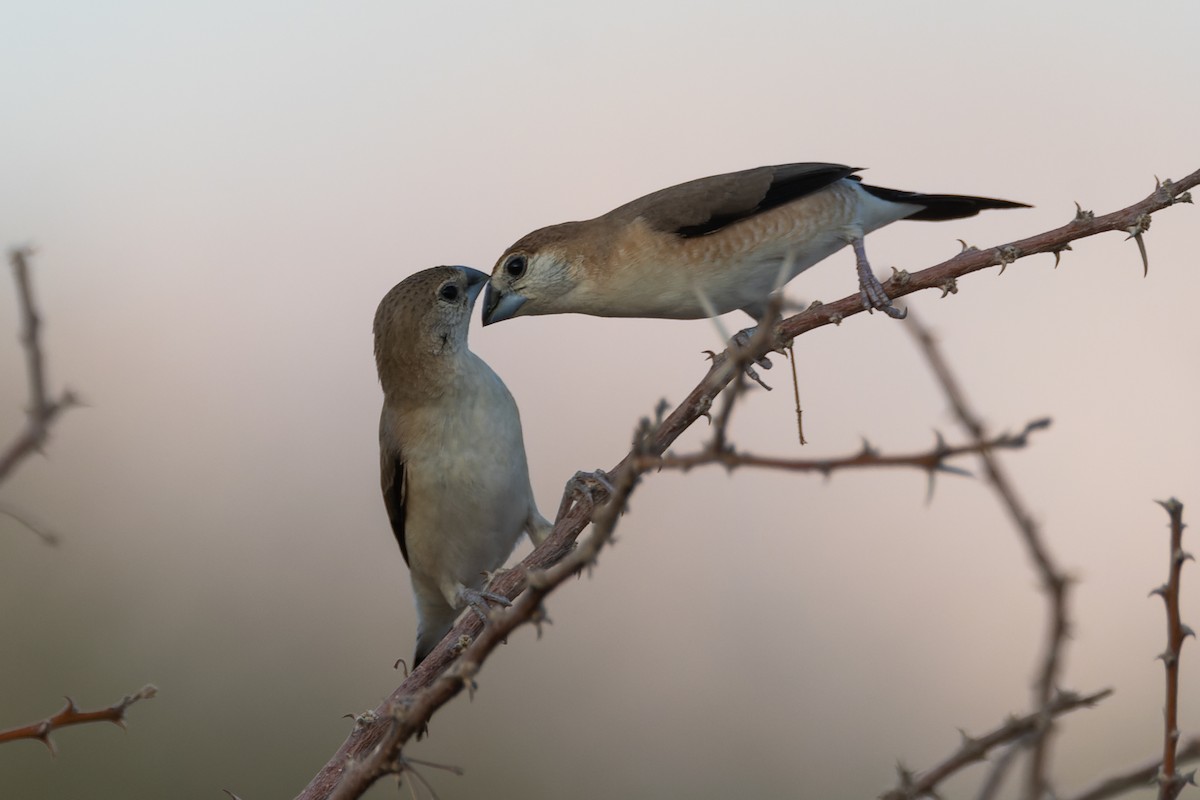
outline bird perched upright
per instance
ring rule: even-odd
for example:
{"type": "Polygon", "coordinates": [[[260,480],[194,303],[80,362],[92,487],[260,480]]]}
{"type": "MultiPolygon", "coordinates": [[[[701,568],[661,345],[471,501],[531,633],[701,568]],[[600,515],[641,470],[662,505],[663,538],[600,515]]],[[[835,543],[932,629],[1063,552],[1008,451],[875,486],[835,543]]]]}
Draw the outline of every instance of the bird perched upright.
{"type": "Polygon", "coordinates": [[[769,295],[799,273],[847,245],[854,249],[863,305],[902,318],[871,271],[862,241],[866,234],[899,219],[946,220],[972,216],[984,209],[1028,207],[1021,203],[971,196],[921,194],[866,185],[854,174],[859,169],[837,164],[800,163],[752,169],[699,179],[654,192],[588,221],[561,223],[531,232],[506,250],[495,265],[485,297],[483,320],[485,325],[518,316],[579,312],[597,316],[695,319],[742,309],[759,320],[765,312],[769,295]]]}
{"type": "Polygon", "coordinates": [[[507,603],[505,599],[484,591],[484,573],[497,570],[508,557],[523,532],[539,545],[552,527],[537,510],[531,488],[518,409],[506,386],[487,364],[468,349],[467,336],[473,305],[488,275],[467,267],[439,266],[412,275],[391,289],[380,303],[374,321],[375,358],[384,396],[380,424],[381,486],[389,519],[410,572],[419,618],[414,667],[421,662],[450,629],[463,608],[483,609],[488,601],[507,603]]]}

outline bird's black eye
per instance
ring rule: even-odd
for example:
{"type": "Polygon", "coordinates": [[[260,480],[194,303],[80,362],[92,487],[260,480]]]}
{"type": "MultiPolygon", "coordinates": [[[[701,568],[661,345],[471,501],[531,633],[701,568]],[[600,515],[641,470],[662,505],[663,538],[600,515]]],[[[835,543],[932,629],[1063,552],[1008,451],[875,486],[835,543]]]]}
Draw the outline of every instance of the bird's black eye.
{"type": "Polygon", "coordinates": [[[456,300],[459,294],[459,289],[455,284],[449,283],[442,286],[439,292],[441,298],[447,301],[452,301],[456,300]]]}
{"type": "Polygon", "coordinates": [[[527,263],[526,256],[517,254],[510,257],[505,264],[505,272],[513,279],[519,278],[526,272],[527,263]]]}

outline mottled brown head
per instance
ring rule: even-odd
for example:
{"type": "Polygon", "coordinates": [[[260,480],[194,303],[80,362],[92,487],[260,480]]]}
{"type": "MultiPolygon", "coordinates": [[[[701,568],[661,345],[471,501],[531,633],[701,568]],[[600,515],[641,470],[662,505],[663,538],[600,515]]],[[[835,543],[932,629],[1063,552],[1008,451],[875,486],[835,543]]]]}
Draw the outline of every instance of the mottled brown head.
{"type": "Polygon", "coordinates": [[[380,380],[386,392],[413,378],[413,373],[429,367],[436,368],[436,359],[465,350],[470,319],[475,301],[488,277],[485,273],[468,267],[456,266],[440,266],[421,271],[403,280],[389,291],[379,304],[374,321],[375,356],[380,380]]]}

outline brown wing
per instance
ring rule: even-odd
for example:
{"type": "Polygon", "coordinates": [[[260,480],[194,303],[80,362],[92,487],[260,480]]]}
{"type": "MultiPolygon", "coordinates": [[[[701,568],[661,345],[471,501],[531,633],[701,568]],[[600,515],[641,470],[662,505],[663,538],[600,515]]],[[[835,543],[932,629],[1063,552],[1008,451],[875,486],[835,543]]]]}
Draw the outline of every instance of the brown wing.
{"type": "Polygon", "coordinates": [[[841,179],[851,176],[858,168],[826,163],[798,163],[763,167],[699,179],[657,191],[615,209],[606,216],[629,220],[640,217],[652,228],[687,238],[709,234],[733,223],[811,194],[841,179]]]}
{"type": "Polygon", "coordinates": [[[406,511],[406,466],[400,452],[391,452],[386,448],[381,448],[381,485],[384,502],[393,531],[406,564],[408,564],[408,556],[405,535],[406,511]]]}

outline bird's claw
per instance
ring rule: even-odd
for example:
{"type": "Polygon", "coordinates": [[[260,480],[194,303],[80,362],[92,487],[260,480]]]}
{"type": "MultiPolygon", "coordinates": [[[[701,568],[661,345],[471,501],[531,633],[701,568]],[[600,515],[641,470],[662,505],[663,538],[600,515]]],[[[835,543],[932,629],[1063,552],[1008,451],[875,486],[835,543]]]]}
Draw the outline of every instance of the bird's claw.
{"type": "MultiPolygon", "coordinates": [[[[734,347],[741,348],[747,347],[756,334],[758,326],[740,330],[731,337],[731,343],[734,347]]],[[[766,390],[771,391],[771,387],[764,382],[752,365],[748,364],[744,367],[744,375],[766,390]]],[[[770,369],[774,366],[765,353],[754,359],[753,363],[764,369],[770,369]]]]}
{"type": "Polygon", "coordinates": [[[463,587],[459,591],[459,597],[484,624],[488,624],[489,620],[487,613],[489,609],[489,603],[504,607],[508,607],[512,605],[510,600],[502,595],[485,590],[480,590],[463,587]]]}
{"type": "Polygon", "coordinates": [[[766,384],[761,378],[753,367],[748,364],[744,369],[745,376],[759,385],[765,390],[772,391],[772,387],[766,384]]]}
{"type": "Polygon", "coordinates": [[[862,238],[854,238],[851,243],[855,252],[857,273],[859,279],[861,303],[869,313],[879,309],[893,319],[904,319],[907,315],[907,310],[897,308],[886,293],[882,285],[873,273],[867,258],[862,238]]]}
{"type": "Polygon", "coordinates": [[[615,493],[615,489],[609,480],[606,472],[600,469],[590,472],[578,471],[567,483],[566,490],[568,494],[577,494],[587,501],[590,506],[594,508],[597,504],[597,498],[593,485],[601,489],[606,496],[610,496],[615,493]]]}
{"type": "MultiPolygon", "coordinates": [[[[757,326],[739,331],[731,337],[731,343],[737,347],[742,348],[747,348],[757,331],[757,326]]],[[[773,365],[768,358],[766,354],[755,358],[753,362],[764,369],[771,369],[773,365]]]]}

